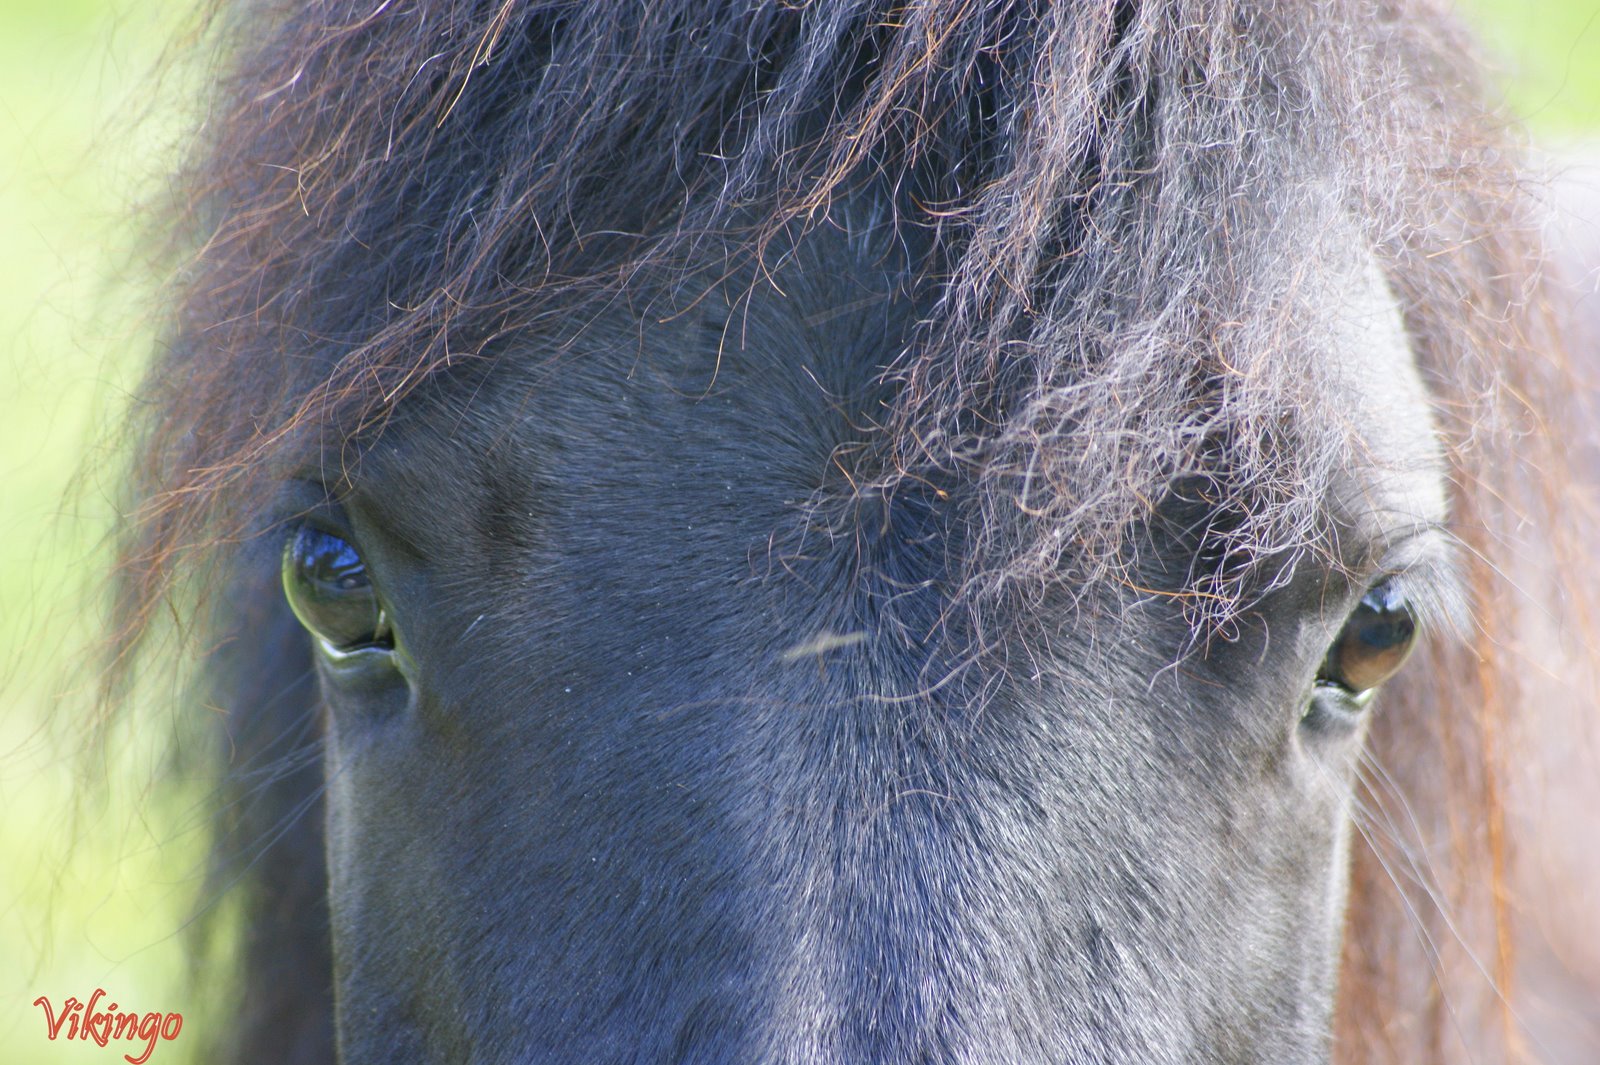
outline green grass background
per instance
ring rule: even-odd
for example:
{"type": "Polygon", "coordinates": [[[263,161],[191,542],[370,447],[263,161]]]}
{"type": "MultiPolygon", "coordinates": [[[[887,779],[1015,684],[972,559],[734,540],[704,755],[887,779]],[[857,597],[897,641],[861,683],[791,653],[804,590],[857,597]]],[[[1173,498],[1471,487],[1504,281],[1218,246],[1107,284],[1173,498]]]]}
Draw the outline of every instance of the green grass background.
{"type": "MultiPolygon", "coordinates": [[[[129,1009],[183,1012],[185,1031],[175,1043],[158,1046],[152,1063],[193,1062],[200,1035],[229,1022],[207,995],[219,980],[185,981],[184,926],[197,891],[202,850],[197,806],[204,780],[177,780],[160,759],[176,728],[172,701],[150,696],[112,729],[100,760],[82,759],[94,676],[81,648],[95,629],[115,466],[100,449],[149,345],[148,277],[141,273],[133,223],[140,197],[159,187],[162,162],[186,125],[181,77],[157,85],[149,75],[166,42],[185,22],[183,5],[122,0],[0,0],[0,1062],[120,1062],[120,1052],[84,1043],[49,1043],[35,998],[86,997],[98,986],[129,1009]]],[[[1512,105],[1543,142],[1600,139],[1600,0],[1472,0],[1461,5],[1500,58],[1512,105]]]]}

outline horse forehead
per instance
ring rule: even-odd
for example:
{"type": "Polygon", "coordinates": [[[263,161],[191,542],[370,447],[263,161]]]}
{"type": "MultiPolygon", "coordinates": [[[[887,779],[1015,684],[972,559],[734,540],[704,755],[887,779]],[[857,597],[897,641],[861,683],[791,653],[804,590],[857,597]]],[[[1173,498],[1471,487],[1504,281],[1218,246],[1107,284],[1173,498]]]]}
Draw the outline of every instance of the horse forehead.
{"type": "Polygon", "coordinates": [[[1328,281],[1338,296],[1331,301],[1327,354],[1328,394],[1325,416],[1345,424],[1351,445],[1349,466],[1334,481],[1334,513],[1376,542],[1403,536],[1415,529],[1443,524],[1447,511],[1442,452],[1429,395],[1398,303],[1374,255],[1362,248],[1355,248],[1327,272],[1328,281]]]}
{"type": "MultiPolygon", "coordinates": [[[[704,491],[768,490],[775,508],[792,505],[832,478],[851,485],[852,465],[879,443],[892,394],[884,378],[930,308],[917,297],[906,260],[848,234],[801,243],[779,270],[724,278],[638,309],[620,306],[595,316],[564,341],[516,337],[494,358],[486,380],[464,380],[450,401],[415,420],[400,449],[378,448],[362,479],[370,495],[479,488],[463,505],[481,508],[500,488],[522,495],[565,460],[566,477],[579,470],[601,484],[670,487],[690,509],[704,491]]],[[[1329,254],[1306,270],[1324,341],[1319,346],[1326,388],[1317,417],[1336,421],[1351,444],[1348,464],[1332,478],[1331,510],[1373,543],[1403,537],[1411,528],[1440,524],[1446,515],[1441,453],[1429,400],[1399,306],[1377,260],[1350,227],[1336,227],[1329,254]]]]}
{"type": "MultiPolygon", "coordinates": [[[[855,438],[875,437],[889,398],[884,373],[903,352],[927,306],[911,292],[917,283],[903,247],[848,231],[818,234],[783,253],[779,262],[752,263],[726,273],[710,268],[653,288],[644,286],[554,335],[531,333],[502,340],[489,360],[450,380],[420,403],[412,403],[363,460],[358,480],[369,496],[418,487],[417,478],[459,480],[463,464],[482,473],[476,483],[534,478],[553,467],[588,470],[602,480],[642,472],[657,480],[695,473],[721,468],[740,479],[786,478],[792,495],[855,438]]],[[[684,477],[682,487],[692,492],[694,478],[684,477]]]]}

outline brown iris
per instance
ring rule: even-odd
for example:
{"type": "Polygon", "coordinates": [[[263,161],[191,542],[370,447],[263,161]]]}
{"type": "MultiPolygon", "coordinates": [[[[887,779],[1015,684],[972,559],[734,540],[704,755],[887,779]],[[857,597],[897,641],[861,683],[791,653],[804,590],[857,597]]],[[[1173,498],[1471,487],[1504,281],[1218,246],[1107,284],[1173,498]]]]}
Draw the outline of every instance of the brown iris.
{"type": "Polygon", "coordinates": [[[1415,644],[1417,625],[1407,599],[1395,581],[1385,580],[1373,586],[1363,597],[1327,654],[1318,679],[1358,695],[1370,691],[1394,675],[1404,663],[1415,644]]]}

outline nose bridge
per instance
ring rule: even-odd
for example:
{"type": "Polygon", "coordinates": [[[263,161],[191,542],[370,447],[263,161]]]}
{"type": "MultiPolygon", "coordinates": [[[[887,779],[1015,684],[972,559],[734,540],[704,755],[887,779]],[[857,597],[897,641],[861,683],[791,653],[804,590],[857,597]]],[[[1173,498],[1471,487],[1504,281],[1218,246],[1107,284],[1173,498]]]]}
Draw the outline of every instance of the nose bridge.
{"type": "Polygon", "coordinates": [[[1138,1009],[1109,1007],[1153,998],[1157,989],[1144,971],[1127,963],[1130,935],[1148,919],[1123,881],[1147,859],[1108,803],[1120,775],[1111,768],[1121,756],[1040,726],[1064,693],[1004,691],[976,704],[977,666],[938,685],[924,682],[939,654],[925,648],[921,659],[875,631],[851,639],[814,640],[750,686],[763,691],[769,711],[746,732],[742,757],[752,803],[739,812],[748,868],[764,871],[745,885],[764,924],[766,1002],[763,1037],[778,1045],[832,1048],[837,1061],[1047,1060],[1063,1046],[1150,1046],[1124,1027],[1138,1009]],[[1072,790],[1050,772],[1074,779],[1072,790]]]}
{"type": "Polygon", "coordinates": [[[977,957],[984,939],[964,925],[981,911],[981,899],[964,897],[985,878],[972,876],[984,859],[972,850],[982,838],[956,794],[967,791],[949,749],[968,698],[946,622],[943,577],[914,546],[927,537],[880,500],[860,495],[842,501],[831,512],[806,514],[770,540],[772,564],[755,573],[743,601],[760,635],[754,643],[755,666],[728,691],[740,708],[729,753],[747,801],[730,811],[745,849],[743,889],[763,926],[765,1005],[759,1017],[770,1060],[785,1060],[781,1047],[835,1048],[840,1061],[941,1059],[910,1047],[892,1048],[882,1040],[920,1038],[938,1031],[957,1000],[976,1010],[974,978],[990,968],[977,957]]]}
{"type": "Polygon", "coordinates": [[[994,1034],[1011,1030],[998,1014],[984,910],[994,901],[981,847],[989,834],[974,822],[969,789],[937,751],[943,741],[926,716],[935,708],[927,699],[881,697],[882,673],[874,671],[870,635],[833,633],[797,648],[781,667],[794,674],[774,686],[801,696],[767,701],[774,710],[749,742],[764,749],[747,762],[749,794],[757,798],[743,813],[748,868],[764,871],[748,888],[766,926],[768,1003],[759,1021],[776,1061],[780,1045],[826,1048],[840,1061],[946,1060],[932,1048],[954,1045],[958,1015],[994,1034]]]}

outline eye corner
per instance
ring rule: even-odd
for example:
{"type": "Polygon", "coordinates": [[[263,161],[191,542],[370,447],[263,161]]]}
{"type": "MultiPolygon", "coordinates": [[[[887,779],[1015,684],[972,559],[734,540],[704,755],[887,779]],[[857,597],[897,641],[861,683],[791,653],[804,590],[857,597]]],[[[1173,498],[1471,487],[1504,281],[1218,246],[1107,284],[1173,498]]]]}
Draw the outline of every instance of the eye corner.
{"type": "Polygon", "coordinates": [[[1367,710],[1377,694],[1377,689],[1369,689],[1363,692],[1352,692],[1338,683],[1319,678],[1313,684],[1299,721],[1300,729],[1308,733],[1331,735],[1348,735],[1368,719],[1367,710]]]}

